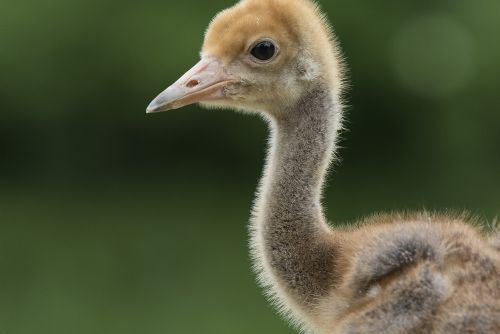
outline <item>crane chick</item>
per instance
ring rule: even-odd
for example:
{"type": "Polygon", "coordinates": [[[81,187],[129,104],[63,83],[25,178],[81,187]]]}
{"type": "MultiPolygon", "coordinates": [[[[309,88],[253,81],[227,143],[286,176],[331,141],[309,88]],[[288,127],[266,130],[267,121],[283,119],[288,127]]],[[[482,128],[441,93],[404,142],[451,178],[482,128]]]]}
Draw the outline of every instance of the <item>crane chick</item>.
{"type": "Polygon", "coordinates": [[[302,330],[319,333],[500,333],[500,238],[484,236],[467,216],[442,215],[429,213],[374,215],[349,228],[334,228],[327,223],[320,201],[328,167],[334,155],[338,133],[342,126],[342,105],[343,71],[337,43],[325,18],[316,4],[308,0],[242,0],[233,7],[223,11],[214,18],[206,33],[199,63],[158,96],[148,107],[147,113],[160,112],[199,102],[208,107],[225,107],[260,114],[268,121],[270,129],[270,144],[250,223],[251,253],[259,280],[272,301],[282,313],[302,330]]]}

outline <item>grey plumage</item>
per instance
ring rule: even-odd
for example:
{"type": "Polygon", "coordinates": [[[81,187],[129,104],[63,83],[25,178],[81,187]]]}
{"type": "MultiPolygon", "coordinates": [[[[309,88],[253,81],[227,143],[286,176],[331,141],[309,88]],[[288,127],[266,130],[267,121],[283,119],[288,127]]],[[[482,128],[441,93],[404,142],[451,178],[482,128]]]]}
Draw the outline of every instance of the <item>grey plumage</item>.
{"type": "Polygon", "coordinates": [[[334,334],[380,333],[396,334],[413,333],[456,334],[461,333],[500,333],[500,232],[489,236],[480,230],[478,222],[464,215],[427,213],[374,215],[348,227],[333,227],[326,222],[321,203],[321,197],[327,171],[335,152],[338,133],[342,126],[341,92],[343,87],[343,67],[337,43],[324,16],[313,2],[306,0],[243,0],[233,7],[220,13],[212,22],[206,34],[200,62],[150,104],[147,112],[157,112],[197,102],[213,107],[227,107],[261,114],[268,122],[271,132],[266,164],[256,197],[250,225],[250,245],[254,266],[260,282],[273,303],[299,328],[311,332],[334,334]],[[248,48],[264,40],[274,45],[277,52],[266,60],[252,58],[248,48]]]}

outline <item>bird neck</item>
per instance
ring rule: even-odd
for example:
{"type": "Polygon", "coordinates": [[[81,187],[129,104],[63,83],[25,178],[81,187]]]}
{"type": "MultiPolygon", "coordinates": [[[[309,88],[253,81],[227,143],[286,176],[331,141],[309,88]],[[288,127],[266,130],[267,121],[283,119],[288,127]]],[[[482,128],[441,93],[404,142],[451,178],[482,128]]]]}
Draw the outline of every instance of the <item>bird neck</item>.
{"type": "Polygon", "coordinates": [[[252,251],[261,281],[275,295],[282,306],[291,304],[288,296],[293,295],[297,305],[312,303],[320,296],[326,294],[331,284],[331,277],[335,269],[335,250],[330,248],[326,240],[331,234],[325,220],[320,202],[323,183],[334,149],[337,130],[340,124],[340,106],[335,95],[327,86],[319,85],[309,90],[291,109],[282,112],[271,121],[271,138],[266,167],[261,182],[259,194],[254,210],[252,225],[252,251]]]}
{"type": "Polygon", "coordinates": [[[271,146],[268,156],[268,163],[266,171],[267,208],[269,213],[277,214],[276,210],[280,209],[279,215],[282,219],[313,218],[316,224],[324,220],[320,203],[322,187],[332,155],[334,147],[338,123],[335,99],[329,91],[320,86],[312,89],[301,98],[295,106],[279,114],[271,124],[271,146]]]}

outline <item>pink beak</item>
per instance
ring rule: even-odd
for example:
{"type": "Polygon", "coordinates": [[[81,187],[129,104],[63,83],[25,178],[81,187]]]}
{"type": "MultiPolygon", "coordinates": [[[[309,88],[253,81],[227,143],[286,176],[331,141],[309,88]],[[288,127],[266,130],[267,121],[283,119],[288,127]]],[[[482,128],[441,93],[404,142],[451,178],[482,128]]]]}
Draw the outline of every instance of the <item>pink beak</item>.
{"type": "Polygon", "coordinates": [[[179,108],[193,103],[220,100],[225,98],[224,88],[228,82],[236,81],[236,78],[227,73],[221,61],[214,58],[204,58],[173,84],[161,93],[151,102],[147,108],[147,113],[155,113],[179,108]]]}

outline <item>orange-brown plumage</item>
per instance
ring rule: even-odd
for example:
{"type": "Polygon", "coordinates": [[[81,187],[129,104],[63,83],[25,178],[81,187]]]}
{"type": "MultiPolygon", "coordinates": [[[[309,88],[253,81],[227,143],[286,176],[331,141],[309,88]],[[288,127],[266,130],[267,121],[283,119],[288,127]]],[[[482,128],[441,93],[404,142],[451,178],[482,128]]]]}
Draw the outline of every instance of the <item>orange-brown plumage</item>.
{"type": "Polygon", "coordinates": [[[301,0],[246,0],[238,3],[234,6],[219,13],[212,21],[207,30],[202,50],[202,55],[214,55],[228,63],[244,54],[256,40],[263,38],[270,37],[279,42],[281,51],[284,56],[275,66],[279,67],[296,56],[299,49],[311,52],[313,57],[322,62],[327,70],[325,74],[332,74],[331,80],[336,82],[331,85],[340,90],[342,83],[342,69],[341,60],[330,25],[314,2],[301,0]]]}

